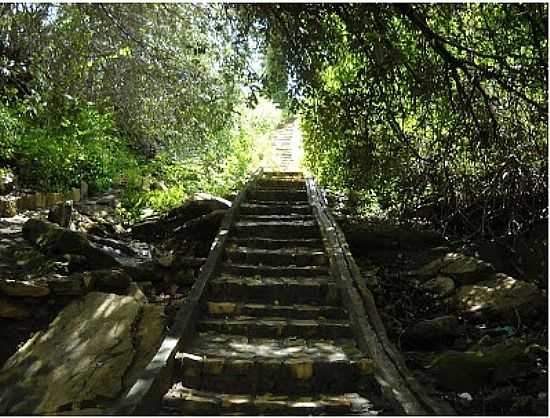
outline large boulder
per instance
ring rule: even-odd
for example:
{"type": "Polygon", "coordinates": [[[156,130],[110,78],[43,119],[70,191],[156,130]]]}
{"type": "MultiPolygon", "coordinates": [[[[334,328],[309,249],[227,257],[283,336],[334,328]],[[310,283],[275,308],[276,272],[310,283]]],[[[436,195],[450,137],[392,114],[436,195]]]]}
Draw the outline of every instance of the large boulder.
{"type": "Polygon", "coordinates": [[[93,292],[67,306],[50,325],[48,329],[37,333],[6,362],[0,373],[0,414],[13,415],[53,414],[57,412],[77,409],[82,402],[89,408],[102,407],[105,400],[114,400],[135,381],[136,377],[150,359],[158,346],[164,326],[164,322],[161,310],[154,306],[145,305],[134,297],[93,292]]]}
{"type": "Polygon", "coordinates": [[[190,199],[185,202],[180,206],[170,211],[163,218],[147,220],[132,226],[132,235],[136,238],[145,241],[162,237],[172,234],[174,230],[194,219],[199,218],[214,212],[227,210],[231,206],[231,202],[221,198],[204,193],[197,193],[190,199]]]}
{"type": "Polygon", "coordinates": [[[177,238],[188,240],[211,242],[215,237],[218,232],[226,212],[225,210],[217,210],[189,221],[175,230],[177,238]]]}
{"type": "Polygon", "coordinates": [[[435,259],[418,270],[417,273],[423,276],[430,276],[440,274],[445,276],[449,276],[462,285],[474,283],[489,279],[494,275],[495,271],[494,267],[490,264],[476,258],[457,253],[447,253],[445,256],[435,259]]]}
{"type": "Polygon", "coordinates": [[[89,269],[105,269],[119,266],[120,264],[113,256],[91,244],[84,233],[68,230],[50,222],[37,219],[29,219],[23,226],[23,235],[25,239],[34,244],[48,253],[59,255],[72,254],[80,255],[86,257],[86,267],[89,269]]]}
{"type": "Polygon", "coordinates": [[[454,298],[454,305],[459,312],[465,315],[478,315],[494,317],[515,317],[516,312],[523,314],[528,314],[534,312],[544,304],[544,298],[536,285],[498,273],[495,278],[472,285],[463,286],[457,292],[454,298]]]}

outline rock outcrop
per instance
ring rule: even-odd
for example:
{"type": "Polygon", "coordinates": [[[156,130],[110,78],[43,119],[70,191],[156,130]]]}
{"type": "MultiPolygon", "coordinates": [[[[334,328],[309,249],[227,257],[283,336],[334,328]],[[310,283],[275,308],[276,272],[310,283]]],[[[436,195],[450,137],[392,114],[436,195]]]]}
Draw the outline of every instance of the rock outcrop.
{"type": "Polygon", "coordinates": [[[456,294],[454,300],[456,308],[460,313],[467,315],[479,315],[495,317],[510,317],[515,318],[516,311],[521,314],[528,314],[543,306],[544,298],[538,289],[536,285],[525,281],[518,280],[503,274],[497,274],[495,278],[477,283],[478,284],[464,286],[459,289],[456,294]]]}
{"type": "Polygon", "coordinates": [[[81,299],[74,301],[61,312],[45,331],[37,333],[6,362],[0,373],[0,414],[50,414],[77,409],[83,404],[88,408],[101,408],[102,401],[116,398],[122,390],[128,387],[151,358],[159,342],[165,325],[161,307],[144,304],[143,299],[96,292],[92,292],[81,299]]]}
{"type": "Polygon", "coordinates": [[[46,252],[52,254],[60,255],[71,254],[80,255],[86,257],[86,267],[91,270],[100,269],[104,269],[119,266],[119,262],[112,256],[101,249],[91,244],[84,233],[68,230],[50,222],[37,219],[30,219],[23,225],[23,235],[25,239],[37,246],[46,252]]]}

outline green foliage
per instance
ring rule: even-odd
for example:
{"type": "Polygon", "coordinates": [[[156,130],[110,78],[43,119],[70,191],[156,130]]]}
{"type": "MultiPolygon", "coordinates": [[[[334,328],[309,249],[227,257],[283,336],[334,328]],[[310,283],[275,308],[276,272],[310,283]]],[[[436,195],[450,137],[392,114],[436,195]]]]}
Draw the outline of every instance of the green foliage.
{"type": "MultiPolygon", "coordinates": [[[[30,120],[20,114],[18,118],[6,119],[6,126],[11,126],[11,135],[3,136],[5,142],[3,147],[5,160],[14,165],[20,181],[25,185],[46,191],[63,191],[75,186],[79,186],[81,180],[88,181],[92,189],[103,190],[109,187],[123,168],[133,163],[133,157],[125,144],[117,136],[113,128],[112,116],[108,114],[100,114],[93,105],[75,105],[71,112],[67,111],[58,125],[51,122],[51,112],[43,108],[41,113],[30,120]]],[[[9,115],[7,108],[1,115],[9,115]]]]}
{"type": "Polygon", "coordinates": [[[547,65],[548,57],[547,4],[339,4],[307,5],[287,4],[235,5],[241,16],[241,30],[245,33],[260,33],[268,53],[272,47],[284,52],[301,113],[306,161],[310,169],[327,186],[347,193],[361,206],[374,204],[396,215],[409,217],[417,207],[430,208],[430,219],[447,230],[465,230],[480,234],[507,233],[514,234],[547,216],[547,65]]]}
{"type": "Polygon", "coordinates": [[[0,104],[0,164],[4,163],[4,164],[13,159],[15,147],[16,147],[20,133],[20,124],[17,118],[13,113],[14,113],[9,107],[0,104]]]}
{"type": "Polygon", "coordinates": [[[251,171],[263,164],[267,166],[271,164],[269,140],[270,136],[282,120],[282,112],[269,101],[260,98],[258,105],[252,109],[241,106],[232,127],[218,132],[216,136],[208,141],[211,145],[206,152],[193,156],[185,156],[163,152],[150,161],[143,163],[124,172],[123,179],[125,186],[122,204],[128,220],[138,218],[148,207],[159,213],[165,212],[179,205],[187,198],[198,192],[203,192],[228,197],[243,185],[251,171]]]}

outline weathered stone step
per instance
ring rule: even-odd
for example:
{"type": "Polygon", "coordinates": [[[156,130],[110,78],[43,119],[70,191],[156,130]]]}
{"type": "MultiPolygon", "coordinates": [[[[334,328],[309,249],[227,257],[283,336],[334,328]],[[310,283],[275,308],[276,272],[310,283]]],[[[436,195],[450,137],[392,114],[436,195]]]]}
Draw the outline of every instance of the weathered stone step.
{"type": "Polygon", "coordinates": [[[301,396],[278,396],[270,394],[264,394],[255,396],[208,392],[195,390],[184,387],[180,384],[175,384],[164,397],[162,402],[163,408],[162,415],[230,415],[234,414],[249,415],[272,415],[295,416],[318,415],[374,415],[378,414],[369,400],[356,393],[348,393],[333,395],[321,394],[307,397],[301,396]]]}
{"type": "Polygon", "coordinates": [[[308,196],[305,190],[292,191],[294,190],[269,190],[257,189],[252,191],[251,191],[247,198],[250,200],[279,201],[284,200],[297,202],[295,201],[307,202],[308,196]]]}
{"type": "Polygon", "coordinates": [[[300,222],[307,221],[314,221],[315,219],[312,214],[242,214],[239,219],[242,222],[251,222],[274,221],[285,221],[283,222],[296,221],[300,222]]]}
{"type": "Polygon", "coordinates": [[[303,179],[303,173],[301,172],[294,172],[286,171],[284,172],[266,172],[263,174],[263,178],[270,179],[274,178],[278,179],[283,178],[296,178],[303,179]]]}
{"type": "Polygon", "coordinates": [[[341,301],[339,291],[334,281],[327,276],[323,277],[263,277],[259,278],[234,276],[234,275],[221,274],[220,276],[210,281],[207,286],[207,300],[216,301],[234,301],[268,303],[283,305],[298,303],[303,303],[315,305],[339,305],[341,301]]]}
{"type": "Polygon", "coordinates": [[[240,208],[241,215],[288,215],[293,214],[312,215],[312,207],[306,204],[301,205],[289,204],[271,204],[267,202],[262,202],[258,204],[243,203],[240,208]]]}
{"type": "Polygon", "coordinates": [[[320,232],[317,224],[313,221],[298,221],[294,222],[290,221],[268,221],[254,222],[239,221],[235,225],[233,236],[242,237],[284,238],[320,238],[320,232]]]}
{"type": "Polygon", "coordinates": [[[260,249],[249,247],[239,246],[235,247],[229,246],[226,249],[226,257],[229,262],[234,263],[238,263],[268,266],[310,266],[314,265],[323,266],[327,264],[327,260],[324,251],[316,251],[306,248],[289,247],[280,249],[260,249]]]}
{"type": "Polygon", "coordinates": [[[264,317],[260,318],[243,316],[224,319],[218,318],[205,318],[199,320],[197,326],[199,331],[210,331],[227,334],[245,335],[250,337],[261,338],[301,337],[302,338],[325,338],[329,339],[352,338],[352,333],[348,322],[343,320],[321,319],[313,320],[291,319],[276,317],[264,317]]]}
{"type": "Polygon", "coordinates": [[[181,380],[189,387],[203,390],[254,395],[258,393],[304,394],[317,392],[322,393],[339,393],[357,388],[358,380],[372,375],[374,371],[373,362],[358,350],[353,340],[324,340],[251,338],[243,336],[207,332],[199,334],[190,347],[183,352],[176,354],[175,381],[181,380]]]}
{"type": "Polygon", "coordinates": [[[207,301],[203,307],[203,311],[207,314],[212,317],[248,316],[253,317],[267,317],[271,316],[299,319],[316,319],[320,318],[339,319],[344,319],[348,317],[347,312],[343,307],[322,305],[321,306],[296,304],[290,305],[281,305],[250,303],[246,303],[231,301],[207,301]]]}
{"type": "Polygon", "coordinates": [[[305,182],[302,180],[287,179],[289,180],[281,179],[260,179],[256,184],[256,188],[276,188],[299,189],[303,189],[305,186],[305,182]]]}
{"type": "Polygon", "coordinates": [[[305,277],[311,277],[326,276],[329,274],[327,265],[305,265],[301,266],[297,265],[281,265],[277,266],[256,264],[241,264],[230,262],[226,262],[222,264],[221,271],[233,275],[254,277],[258,276],[281,277],[294,277],[298,276],[305,277]]]}
{"type": "Polygon", "coordinates": [[[254,248],[274,249],[278,249],[290,247],[294,247],[307,248],[315,250],[324,251],[322,241],[316,238],[302,239],[285,239],[263,238],[249,237],[251,238],[231,238],[228,241],[229,245],[246,246],[254,248]]]}

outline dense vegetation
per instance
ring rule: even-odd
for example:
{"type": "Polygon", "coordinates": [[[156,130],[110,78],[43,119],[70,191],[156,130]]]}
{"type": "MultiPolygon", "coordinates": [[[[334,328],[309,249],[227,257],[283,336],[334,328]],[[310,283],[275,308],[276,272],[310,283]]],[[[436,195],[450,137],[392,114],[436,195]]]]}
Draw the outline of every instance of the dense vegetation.
{"type": "Polygon", "coordinates": [[[274,63],[271,70],[283,71],[289,80],[288,92],[301,112],[305,137],[306,161],[313,172],[329,187],[346,192],[358,208],[380,208],[397,215],[424,215],[445,229],[482,235],[515,234],[532,226],[547,216],[547,69],[548,49],[547,4],[329,4],[321,5],[237,5],[241,18],[241,31],[262,40],[274,63]]]}
{"type": "Polygon", "coordinates": [[[272,105],[265,120],[249,109],[242,88],[247,81],[245,70],[249,56],[247,42],[236,42],[232,28],[232,13],[218,5],[108,4],[85,5],[5,4],[0,7],[0,95],[0,165],[15,170],[22,185],[51,191],[65,190],[85,179],[95,189],[105,189],[115,182],[126,183],[125,205],[132,213],[147,205],[160,210],[169,208],[197,189],[226,193],[236,187],[253,165],[258,163],[255,138],[276,126],[281,115],[272,105]]]}
{"type": "Polygon", "coordinates": [[[99,190],[119,180],[126,184],[125,205],[134,214],[146,205],[166,210],[197,189],[227,194],[260,159],[255,139],[275,127],[283,115],[271,105],[268,120],[263,120],[264,111],[253,113],[247,105],[261,91],[281,106],[285,115],[299,111],[305,138],[306,163],[327,187],[346,193],[359,212],[376,209],[398,216],[427,218],[449,232],[466,232],[483,236],[514,234],[530,229],[547,216],[547,4],[316,4],[249,4],[227,5],[106,4],[84,5],[7,4],[0,6],[0,132],[0,165],[15,170],[22,183],[49,190],[62,190],[86,180],[99,190]],[[258,68],[258,45],[265,65],[258,68]]]}

